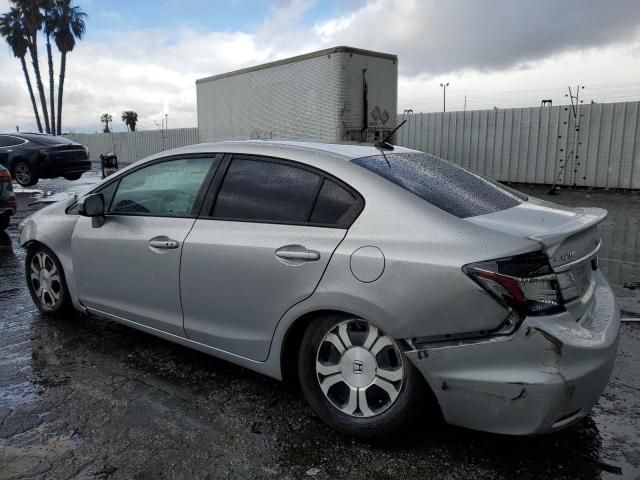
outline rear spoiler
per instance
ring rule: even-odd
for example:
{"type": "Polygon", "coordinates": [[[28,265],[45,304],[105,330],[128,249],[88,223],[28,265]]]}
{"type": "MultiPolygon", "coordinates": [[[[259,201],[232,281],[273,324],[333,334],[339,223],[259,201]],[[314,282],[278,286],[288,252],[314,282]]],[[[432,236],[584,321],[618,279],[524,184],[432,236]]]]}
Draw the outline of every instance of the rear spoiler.
{"type": "Polygon", "coordinates": [[[527,238],[542,243],[550,255],[553,255],[562,242],[569,237],[594,227],[604,220],[608,214],[607,210],[600,208],[579,208],[575,210],[581,213],[573,219],[556,227],[539,234],[528,236],[527,238]]]}

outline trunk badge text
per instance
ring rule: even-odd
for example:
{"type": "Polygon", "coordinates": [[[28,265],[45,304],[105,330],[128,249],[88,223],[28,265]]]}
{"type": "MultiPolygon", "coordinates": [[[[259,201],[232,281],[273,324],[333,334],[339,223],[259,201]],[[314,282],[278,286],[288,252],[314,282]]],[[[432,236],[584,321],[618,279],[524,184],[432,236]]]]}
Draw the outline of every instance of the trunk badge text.
{"type": "Polygon", "coordinates": [[[566,252],[559,255],[553,257],[554,262],[559,262],[568,260],[572,258],[576,255],[576,251],[569,251],[571,252],[566,252]]]}

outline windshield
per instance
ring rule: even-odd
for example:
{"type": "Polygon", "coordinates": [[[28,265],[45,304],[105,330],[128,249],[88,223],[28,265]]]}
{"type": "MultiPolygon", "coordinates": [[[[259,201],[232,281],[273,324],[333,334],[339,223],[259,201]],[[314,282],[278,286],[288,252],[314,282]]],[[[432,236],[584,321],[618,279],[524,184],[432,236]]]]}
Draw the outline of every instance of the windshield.
{"type": "Polygon", "coordinates": [[[514,207],[528,199],[525,195],[478,174],[433,155],[422,153],[385,153],[387,154],[355,159],[352,162],[388,180],[437,207],[460,218],[464,218],[492,213],[514,207]]]}
{"type": "Polygon", "coordinates": [[[32,134],[21,134],[20,136],[25,139],[37,144],[50,146],[56,145],[60,145],[73,144],[74,142],[66,138],[59,136],[48,135],[32,134]]]}

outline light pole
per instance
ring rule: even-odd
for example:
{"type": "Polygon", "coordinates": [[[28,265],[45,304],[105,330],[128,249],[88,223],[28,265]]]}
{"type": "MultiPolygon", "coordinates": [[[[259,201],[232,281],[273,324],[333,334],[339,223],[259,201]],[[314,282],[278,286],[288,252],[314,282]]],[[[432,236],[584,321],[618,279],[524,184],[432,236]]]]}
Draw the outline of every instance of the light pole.
{"type": "Polygon", "coordinates": [[[446,112],[446,89],[449,85],[448,81],[446,84],[440,83],[440,85],[443,89],[443,112],[446,112]]]}

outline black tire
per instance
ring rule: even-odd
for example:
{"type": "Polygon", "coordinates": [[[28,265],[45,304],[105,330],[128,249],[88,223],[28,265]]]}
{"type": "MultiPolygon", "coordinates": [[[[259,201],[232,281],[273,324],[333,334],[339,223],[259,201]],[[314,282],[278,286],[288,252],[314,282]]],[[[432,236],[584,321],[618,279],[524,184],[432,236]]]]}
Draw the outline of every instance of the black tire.
{"type": "Polygon", "coordinates": [[[10,223],[10,216],[8,215],[0,215],[0,231],[2,230],[6,230],[8,227],[10,223]]]}
{"type": "Polygon", "coordinates": [[[63,269],[56,255],[47,247],[36,242],[28,247],[25,263],[25,275],[28,288],[34,303],[43,314],[50,315],[54,315],[72,310],[72,304],[67,286],[63,269]],[[40,262],[42,253],[45,257],[45,267],[48,271],[52,271],[53,265],[58,273],[57,280],[51,280],[51,287],[52,293],[39,294],[38,286],[40,281],[35,281],[31,276],[32,272],[35,273],[32,264],[37,256],[36,264],[40,262]],[[55,294],[59,297],[55,300],[55,294]]]}
{"type": "Polygon", "coordinates": [[[380,441],[390,437],[394,437],[405,431],[419,419],[425,417],[421,414],[432,407],[428,387],[421,375],[407,358],[403,356],[404,377],[399,395],[387,409],[370,417],[358,417],[344,413],[331,403],[322,391],[316,369],[316,362],[320,345],[327,334],[343,321],[356,319],[335,315],[312,323],[305,333],[300,346],[298,368],[300,384],[307,401],[317,415],[334,429],[349,436],[371,441],[380,441]]]}
{"type": "Polygon", "coordinates": [[[23,187],[29,187],[34,185],[38,183],[39,179],[37,174],[29,163],[23,160],[19,160],[13,167],[13,171],[12,174],[17,183],[23,187]]]}
{"type": "Polygon", "coordinates": [[[71,173],[73,174],[68,174],[64,175],[64,177],[66,180],[73,181],[80,179],[82,175],[82,173],[71,173]]]}

